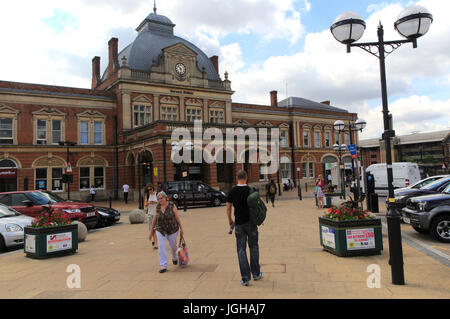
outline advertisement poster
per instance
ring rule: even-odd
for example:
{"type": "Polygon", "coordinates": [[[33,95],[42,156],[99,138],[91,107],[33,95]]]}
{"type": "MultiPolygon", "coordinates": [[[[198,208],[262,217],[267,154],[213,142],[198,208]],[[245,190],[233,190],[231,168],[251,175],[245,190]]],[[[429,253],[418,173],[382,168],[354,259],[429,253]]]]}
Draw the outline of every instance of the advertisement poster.
{"type": "Polygon", "coordinates": [[[336,249],[335,240],[335,234],[334,229],[323,226],[321,226],[322,230],[322,239],[323,245],[331,248],[336,249]]]}
{"type": "Polygon", "coordinates": [[[26,252],[35,253],[36,251],[35,247],[36,237],[35,235],[28,235],[27,233],[25,241],[25,250],[26,252]]]}
{"type": "Polygon", "coordinates": [[[347,250],[371,249],[375,249],[375,233],[373,227],[368,229],[347,229],[346,232],[347,246],[347,250]]]}
{"type": "Polygon", "coordinates": [[[64,250],[72,249],[72,232],[66,232],[68,233],[63,233],[57,234],[47,235],[47,253],[52,252],[54,252],[64,250]]]}

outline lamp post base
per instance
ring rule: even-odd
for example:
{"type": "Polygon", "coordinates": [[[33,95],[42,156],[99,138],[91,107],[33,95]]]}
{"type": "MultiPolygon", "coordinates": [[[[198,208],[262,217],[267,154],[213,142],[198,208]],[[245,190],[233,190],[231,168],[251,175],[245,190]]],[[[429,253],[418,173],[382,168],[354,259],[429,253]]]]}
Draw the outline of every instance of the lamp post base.
{"type": "Polygon", "coordinates": [[[400,216],[393,208],[389,207],[388,211],[386,216],[387,220],[390,258],[389,256],[389,265],[391,266],[392,280],[393,285],[405,285],[403,263],[402,242],[401,233],[400,216]]]}

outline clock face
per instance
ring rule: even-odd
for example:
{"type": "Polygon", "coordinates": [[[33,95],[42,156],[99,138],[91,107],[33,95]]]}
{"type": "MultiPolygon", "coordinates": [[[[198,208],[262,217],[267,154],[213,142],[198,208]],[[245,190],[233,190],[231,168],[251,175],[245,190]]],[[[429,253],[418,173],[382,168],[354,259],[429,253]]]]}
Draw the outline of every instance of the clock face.
{"type": "Polygon", "coordinates": [[[179,63],[175,65],[175,69],[176,73],[180,75],[184,75],[186,72],[186,67],[183,63],[179,63]]]}

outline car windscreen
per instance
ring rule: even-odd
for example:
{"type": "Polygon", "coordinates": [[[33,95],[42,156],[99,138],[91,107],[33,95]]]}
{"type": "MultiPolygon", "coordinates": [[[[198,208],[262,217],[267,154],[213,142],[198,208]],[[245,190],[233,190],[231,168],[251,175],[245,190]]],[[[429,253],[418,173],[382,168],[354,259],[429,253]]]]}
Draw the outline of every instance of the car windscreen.
{"type": "Polygon", "coordinates": [[[43,192],[30,192],[26,194],[31,198],[32,198],[33,202],[39,205],[43,205],[52,204],[59,202],[60,202],[60,200],[52,194],[43,192]]]}
{"type": "Polygon", "coordinates": [[[448,178],[443,178],[429,184],[422,188],[423,189],[428,190],[432,190],[438,187],[446,182],[448,182],[450,179],[448,178]]]}
{"type": "Polygon", "coordinates": [[[450,194],[450,183],[443,191],[442,193],[450,194]]]}
{"type": "Polygon", "coordinates": [[[17,216],[20,215],[18,212],[13,209],[9,207],[4,205],[0,205],[0,218],[7,217],[17,216]]]}

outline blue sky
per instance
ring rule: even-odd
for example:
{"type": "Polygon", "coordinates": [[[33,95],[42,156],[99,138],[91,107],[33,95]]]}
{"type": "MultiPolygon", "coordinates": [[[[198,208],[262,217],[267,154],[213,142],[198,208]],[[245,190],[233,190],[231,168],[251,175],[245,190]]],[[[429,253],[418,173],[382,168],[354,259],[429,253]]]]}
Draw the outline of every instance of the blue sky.
{"type": "MultiPolygon", "coordinates": [[[[407,1],[403,0],[226,0],[192,0],[188,2],[180,0],[157,1],[158,13],[168,17],[176,24],[175,34],[189,40],[199,47],[209,56],[219,55],[221,78],[225,71],[229,71],[235,102],[268,104],[270,90],[279,90],[279,100],[286,98],[286,87],[290,96],[298,96],[319,102],[330,99],[332,105],[355,112],[369,123],[361,138],[381,137],[382,125],[378,59],[357,48],[347,55],[345,47],[332,38],[329,28],[338,15],[347,11],[357,12],[366,20],[367,28],[361,41],[375,41],[378,21],[382,21],[387,39],[401,39],[400,35],[394,31],[393,24],[400,12],[408,6],[416,4],[424,6],[433,14],[434,20],[429,32],[419,40],[417,50],[404,45],[386,59],[390,111],[393,113],[397,134],[407,134],[417,131],[449,129],[450,79],[450,43],[447,39],[450,32],[450,1],[434,0],[407,1]]],[[[31,0],[17,0],[2,4],[0,15],[0,27],[8,32],[3,34],[2,40],[12,50],[1,50],[0,57],[1,61],[22,61],[19,69],[16,63],[5,63],[0,74],[0,80],[89,88],[91,81],[91,61],[94,56],[101,56],[101,73],[107,65],[107,42],[112,37],[119,37],[119,50],[132,42],[136,36],[135,28],[153,9],[153,0],[75,0],[67,1],[43,0],[38,3],[31,0]]]]}

